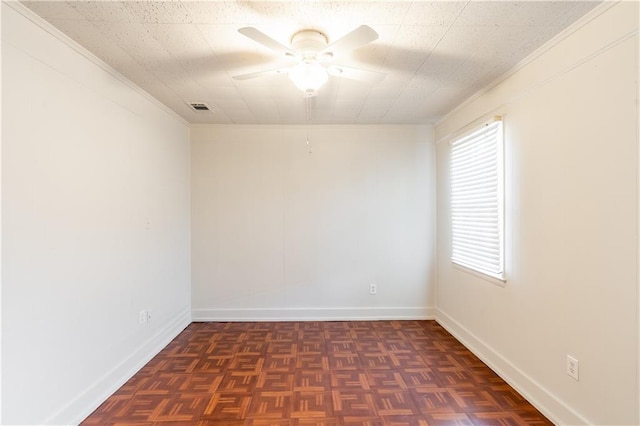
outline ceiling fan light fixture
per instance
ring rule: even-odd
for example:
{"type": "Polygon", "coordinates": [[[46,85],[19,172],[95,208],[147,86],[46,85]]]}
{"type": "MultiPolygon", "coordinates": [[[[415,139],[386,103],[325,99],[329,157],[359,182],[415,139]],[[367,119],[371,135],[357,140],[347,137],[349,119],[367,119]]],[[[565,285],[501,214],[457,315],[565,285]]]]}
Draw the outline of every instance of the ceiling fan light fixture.
{"type": "Polygon", "coordinates": [[[292,37],[289,46],[284,45],[254,27],[245,27],[238,29],[238,32],[269,49],[281,54],[295,62],[294,66],[287,66],[276,69],[267,70],[232,76],[237,80],[245,80],[263,76],[287,73],[296,87],[300,89],[307,98],[317,95],[319,90],[326,82],[329,76],[341,77],[347,79],[374,83],[378,82],[384,78],[385,73],[341,66],[333,63],[334,53],[338,54],[358,48],[372,42],[378,38],[377,32],[367,25],[362,25],[329,45],[325,34],[313,29],[304,29],[295,33],[292,37]]]}
{"type": "Polygon", "coordinates": [[[328,74],[325,68],[315,61],[311,62],[304,62],[296,66],[289,71],[289,77],[296,86],[299,89],[304,92],[307,96],[314,96],[320,88],[325,84],[328,79],[328,74]]]}

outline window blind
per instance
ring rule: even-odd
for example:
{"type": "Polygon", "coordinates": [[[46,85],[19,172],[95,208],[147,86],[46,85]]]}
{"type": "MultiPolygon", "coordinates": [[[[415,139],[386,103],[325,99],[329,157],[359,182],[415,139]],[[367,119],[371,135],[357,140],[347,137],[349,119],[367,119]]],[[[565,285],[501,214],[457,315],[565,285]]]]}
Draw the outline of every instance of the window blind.
{"type": "Polygon", "coordinates": [[[503,219],[503,142],[502,121],[494,121],[471,133],[454,141],[451,145],[450,179],[451,187],[452,262],[499,279],[503,279],[504,268],[503,219]]]}

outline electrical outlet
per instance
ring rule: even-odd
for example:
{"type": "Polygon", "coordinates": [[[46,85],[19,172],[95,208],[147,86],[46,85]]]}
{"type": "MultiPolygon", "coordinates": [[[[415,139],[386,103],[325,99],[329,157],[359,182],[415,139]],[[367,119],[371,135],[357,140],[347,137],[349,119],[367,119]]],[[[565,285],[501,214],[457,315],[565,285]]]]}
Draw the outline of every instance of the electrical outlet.
{"type": "Polygon", "coordinates": [[[370,284],[369,289],[369,294],[371,295],[375,295],[377,292],[377,288],[376,284],[370,284]]]}
{"type": "Polygon", "coordinates": [[[566,368],[567,374],[573,378],[577,381],[579,380],[579,361],[571,356],[567,354],[567,364],[566,368]]]}
{"type": "Polygon", "coordinates": [[[141,324],[145,324],[148,322],[149,318],[148,313],[146,310],[142,310],[139,314],[139,323],[141,324]]]}

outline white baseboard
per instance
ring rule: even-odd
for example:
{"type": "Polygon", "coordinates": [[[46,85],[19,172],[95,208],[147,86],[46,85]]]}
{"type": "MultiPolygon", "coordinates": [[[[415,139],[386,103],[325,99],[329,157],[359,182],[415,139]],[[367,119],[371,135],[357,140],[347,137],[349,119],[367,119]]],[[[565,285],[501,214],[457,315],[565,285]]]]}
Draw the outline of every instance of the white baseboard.
{"type": "Polygon", "coordinates": [[[331,321],[376,320],[403,320],[426,319],[435,319],[435,309],[427,307],[416,308],[412,307],[405,307],[381,308],[285,308],[263,309],[192,309],[192,321],[227,321],[231,322],[254,321],[331,321]]]}
{"type": "Polygon", "coordinates": [[[190,310],[185,310],[169,323],[146,341],[141,343],[137,350],[94,383],[81,395],[72,401],[48,419],[45,423],[62,425],[71,424],[78,424],[88,416],[140,369],[191,323],[190,310]]]}
{"type": "Polygon", "coordinates": [[[441,310],[435,308],[436,321],[479,358],[512,387],[555,424],[568,425],[581,425],[592,424],[561,401],[550,392],[510,362],[491,347],[473,334],[452,318],[441,310]]]}

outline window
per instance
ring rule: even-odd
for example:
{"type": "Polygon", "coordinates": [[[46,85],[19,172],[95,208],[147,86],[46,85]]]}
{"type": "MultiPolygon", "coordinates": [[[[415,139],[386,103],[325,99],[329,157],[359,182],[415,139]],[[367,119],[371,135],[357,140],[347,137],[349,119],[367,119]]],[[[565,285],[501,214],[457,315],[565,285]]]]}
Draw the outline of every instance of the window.
{"type": "Polygon", "coordinates": [[[504,218],[503,195],[504,191],[503,178],[503,129],[501,119],[497,119],[472,132],[453,141],[451,147],[450,181],[451,185],[452,262],[462,266],[500,280],[504,280],[504,218]]]}

